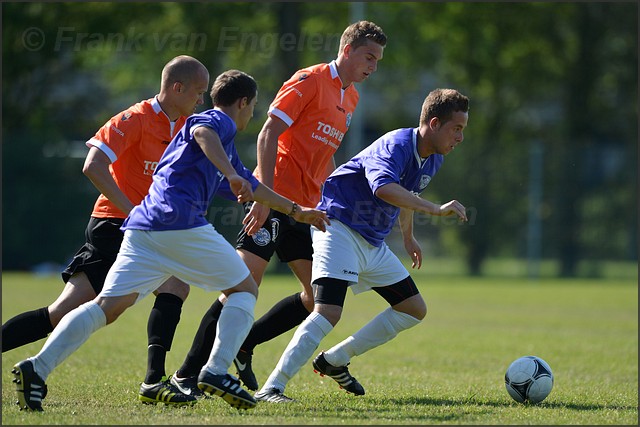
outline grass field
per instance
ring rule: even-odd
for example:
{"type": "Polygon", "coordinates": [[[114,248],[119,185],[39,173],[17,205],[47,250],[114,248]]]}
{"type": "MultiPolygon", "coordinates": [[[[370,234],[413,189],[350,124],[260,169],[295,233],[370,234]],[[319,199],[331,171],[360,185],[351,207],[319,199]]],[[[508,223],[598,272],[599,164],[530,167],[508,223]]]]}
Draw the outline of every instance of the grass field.
{"type": "MultiPolygon", "coordinates": [[[[430,309],[423,324],[400,334],[395,340],[351,361],[350,370],[365,387],[367,395],[359,397],[346,394],[331,380],[314,375],[310,363],[289,383],[286,394],[298,400],[290,405],[259,404],[254,410],[238,412],[218,398],[205,399],[190,409],[143,405],[137,401],[137,392],[146,368],[146,324],[153,296],[128,310],[117,322],[96,332],[89,341],[54,371],[48,379],[49,393],[44,402],[45,413],[19,412],[10,372],[12,364],[38,352],[45,340],[2,354],[2,425],[101,424],[152,425],[312,424],[317,425],[389,424],[638,425],[638,278],[588,279],[549,279],[531,280],[500,276],[473,278],[451,275],[431,275],[428,263],[414,276],[430,309]],[[547,399],[538,405],[520,405],[509,398],[503,383],[504,371],[515,358],[531,354],[540,356],[549,363],[555,376],[554,388],[547,399]]],[[[40,277],[21,273],[2,273],[2,323],[17,313],[50,304],[61,290],[58,276],[40,277]]],[[[194,288],[185,305],[172,350],[167,357],[168,374],[180,366],[200,319],[215,296],[194,288]]],[[[385,307],[384,301],[373,293],[354,296],[349,292],[342,321],[320,345],[320,351],[347,337],[385,307]]],[[[265,312],[274,302],[299,290],[291,275],[266,275],[256,309],[256,318],[265,312]]],[[[256,348],[253,364],[260,383],[266,379],[294,331],[289,332],[256,348]]]]}

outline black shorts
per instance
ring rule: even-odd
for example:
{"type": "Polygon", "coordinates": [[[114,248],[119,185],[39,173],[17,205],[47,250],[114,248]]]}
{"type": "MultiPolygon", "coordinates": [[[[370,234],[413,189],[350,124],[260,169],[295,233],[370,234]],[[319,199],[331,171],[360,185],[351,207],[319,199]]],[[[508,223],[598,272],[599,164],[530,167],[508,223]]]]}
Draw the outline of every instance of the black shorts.
{"type": "MultiPolygon", "coordinates": [[[[244,226],[238,235],[236,249],[243,249],[260,257],[269,262],[275,251],[281,262],[288,262],[301,259],[312,260],[313,249],[309,224],[299,223],[287,215],[271,209],[267,219],[260,230],[252,236],[247,235],[244,226]]],[[[245,213],[249,212],[253,202],[244,203],[245,213]]]]}
{"type": "Polygon", "coordinates": [[[91,217],[85,231],[86,242],[78,251],[71,262],[62,273],[62,279],[66,283],[74,273],[83,272],[87,275],[96,294],[99,294],[103,287],[106,276],[113,263],[114,263],[122,242],[124,234],[120,229],[125,219],[111,218],[97,218],[91,217]]]}

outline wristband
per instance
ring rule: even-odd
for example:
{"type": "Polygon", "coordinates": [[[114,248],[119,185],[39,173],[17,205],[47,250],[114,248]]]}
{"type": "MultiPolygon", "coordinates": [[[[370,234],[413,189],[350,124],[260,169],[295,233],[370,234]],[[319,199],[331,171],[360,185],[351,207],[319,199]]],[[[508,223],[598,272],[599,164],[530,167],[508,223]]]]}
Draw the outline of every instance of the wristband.
{"type": "Polygon", "coordinates": [[[299,209],[299,207],[297,203],[295,202],[291,202],[293,203],[292,208],[288,215],[289,216],[293,216],[299,209]]]}

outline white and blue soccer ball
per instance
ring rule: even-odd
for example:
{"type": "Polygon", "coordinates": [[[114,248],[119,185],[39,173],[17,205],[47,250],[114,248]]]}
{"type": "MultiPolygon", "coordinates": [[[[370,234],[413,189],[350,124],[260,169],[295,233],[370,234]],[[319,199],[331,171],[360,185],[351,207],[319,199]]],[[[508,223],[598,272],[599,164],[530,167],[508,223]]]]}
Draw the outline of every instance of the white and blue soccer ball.
{"type": "Polygon", "coordinates": [[[553,387],[554,377],[550,366],[542,359],[536,356],[524,356],[513,361],[506,371],[505,378],[505,383],[506,389],[510,396],[516,401],[522,403],[538,403],[543,401],[550,393],[553,387]]]}

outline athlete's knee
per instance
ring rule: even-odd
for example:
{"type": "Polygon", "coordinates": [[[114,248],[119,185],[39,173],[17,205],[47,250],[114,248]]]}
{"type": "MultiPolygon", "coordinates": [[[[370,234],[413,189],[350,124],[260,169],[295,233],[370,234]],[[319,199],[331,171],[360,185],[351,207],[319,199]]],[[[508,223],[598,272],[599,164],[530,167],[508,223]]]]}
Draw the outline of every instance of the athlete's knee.
{"type": "Polygon", "coordinates": [[[66,313],[53,303],[53,304],[47,307],[47,311],[51,326],[55,328],[62,318],[66,313]]]}
{"type": "Polygon", "coordinates": [[[332,326],[336,326],[340,319],[341,319],[341,315],[343,310],[343,306],[324,304],[316,304],[314,308],[314,312],[321,314],[326,320],[330,322],[332,326]]]}
{"type": "Polygon", "coordinates": [[[240,248],[241,249],[236,249],[236,251],[245,264],[249,270],[253,279],[259,287],[264,275],[264,274],[269,262],[259,256],[248,251],[246,249],[240,248]]]}
{"type": "Polygon", "coordinates": [[[158,295],[162,293],[166,293],[174,295],[178,297],[183,301],[187,300],[190,290],[190,286],[184,282],[174,277],[171,277],[158,288],[154,294],[158,295]]]}
{"type": "Polygon", "coordinates": [[[395,310],[407,314],[421,321],[426,317],[427,311],[427,306],[424,300],[420,294],[418,294],[406,299],[403,301],[391,307],[395,310]]]}
{"type": "Polygon", "coordinates": [[[311,269],[310,262],[308,266],[304,264],[306,263],[297,262],[294,269],[291,262],[289,265],[298,279],[302,289],[300,293],[300,297],[303,304],[306,309],[310,312],[313,310],[314,304],[314,295],[313,288],[311,282],[311,269]]]}
{"type": "Polygon", "coordinates": [[[74,309],[96,297],[96,294],[84,273],[80,276],[75,275],[66,283],[64,290],[52,304],[48,306],[48,313],[51,324],[54,328],[65,315],[74,309]]]}
{"type": "Polygon", "coordinates": [[[246,292],[251,293],[257,300],[258,294],[258,286],[256,282],[253,278],[251,274],[250,274],[238,284],[228,289],[221,291],[227,297],[233,293],[238,292],[246,292]]]}
{"type": "Polygon", "coordinates": [[[340,319],[349,283],[348,281],[332,278],[321,278],[315,280],[313,283],[314,304],[315,302],[314,311],[319,313],[328,320],[334,327],[340,319]]]}
{"type": "Polygon", "coordinates": [[[135,303],[138,294],[129,294],[129,295],[114,297],[97,297],[95,300],[105,314],[106,322],[107,325],[114,322],[124,311],[135,303]]]}
{"type": "Polygon", "coordinates": [[[57,302],[52,303],[47,309],[50,322],[51,326],[55,328],[60,321],[72,308],[62,306],[57,304],[57,302]]]}
{"type": "Polygon", "coordinates": [[[427,308],[425,303],[416,285],[411,276],[407,277],[391,285],[371,288],[377,293],[385,299],[394,310],[405,313],[421,321],[426,316],[427,308]]]}
{"type": "Polygon", "coordinates": [[[427,307],[426,303],[422,297],[418,295],[417,297],[419,297],[413,304],[413,312],[412,316],[418,318],[416,319],[422,320],[426,317],[427,311],[427,307]]]}
{"type": "Polygon", "coordinates": [[[308,292],[304,290],[300,292],[300,297],[301,301],[304,306],[309,312],[313,311],[314,307],[314,301],[313,294],[312,292],[308,292]]]}

